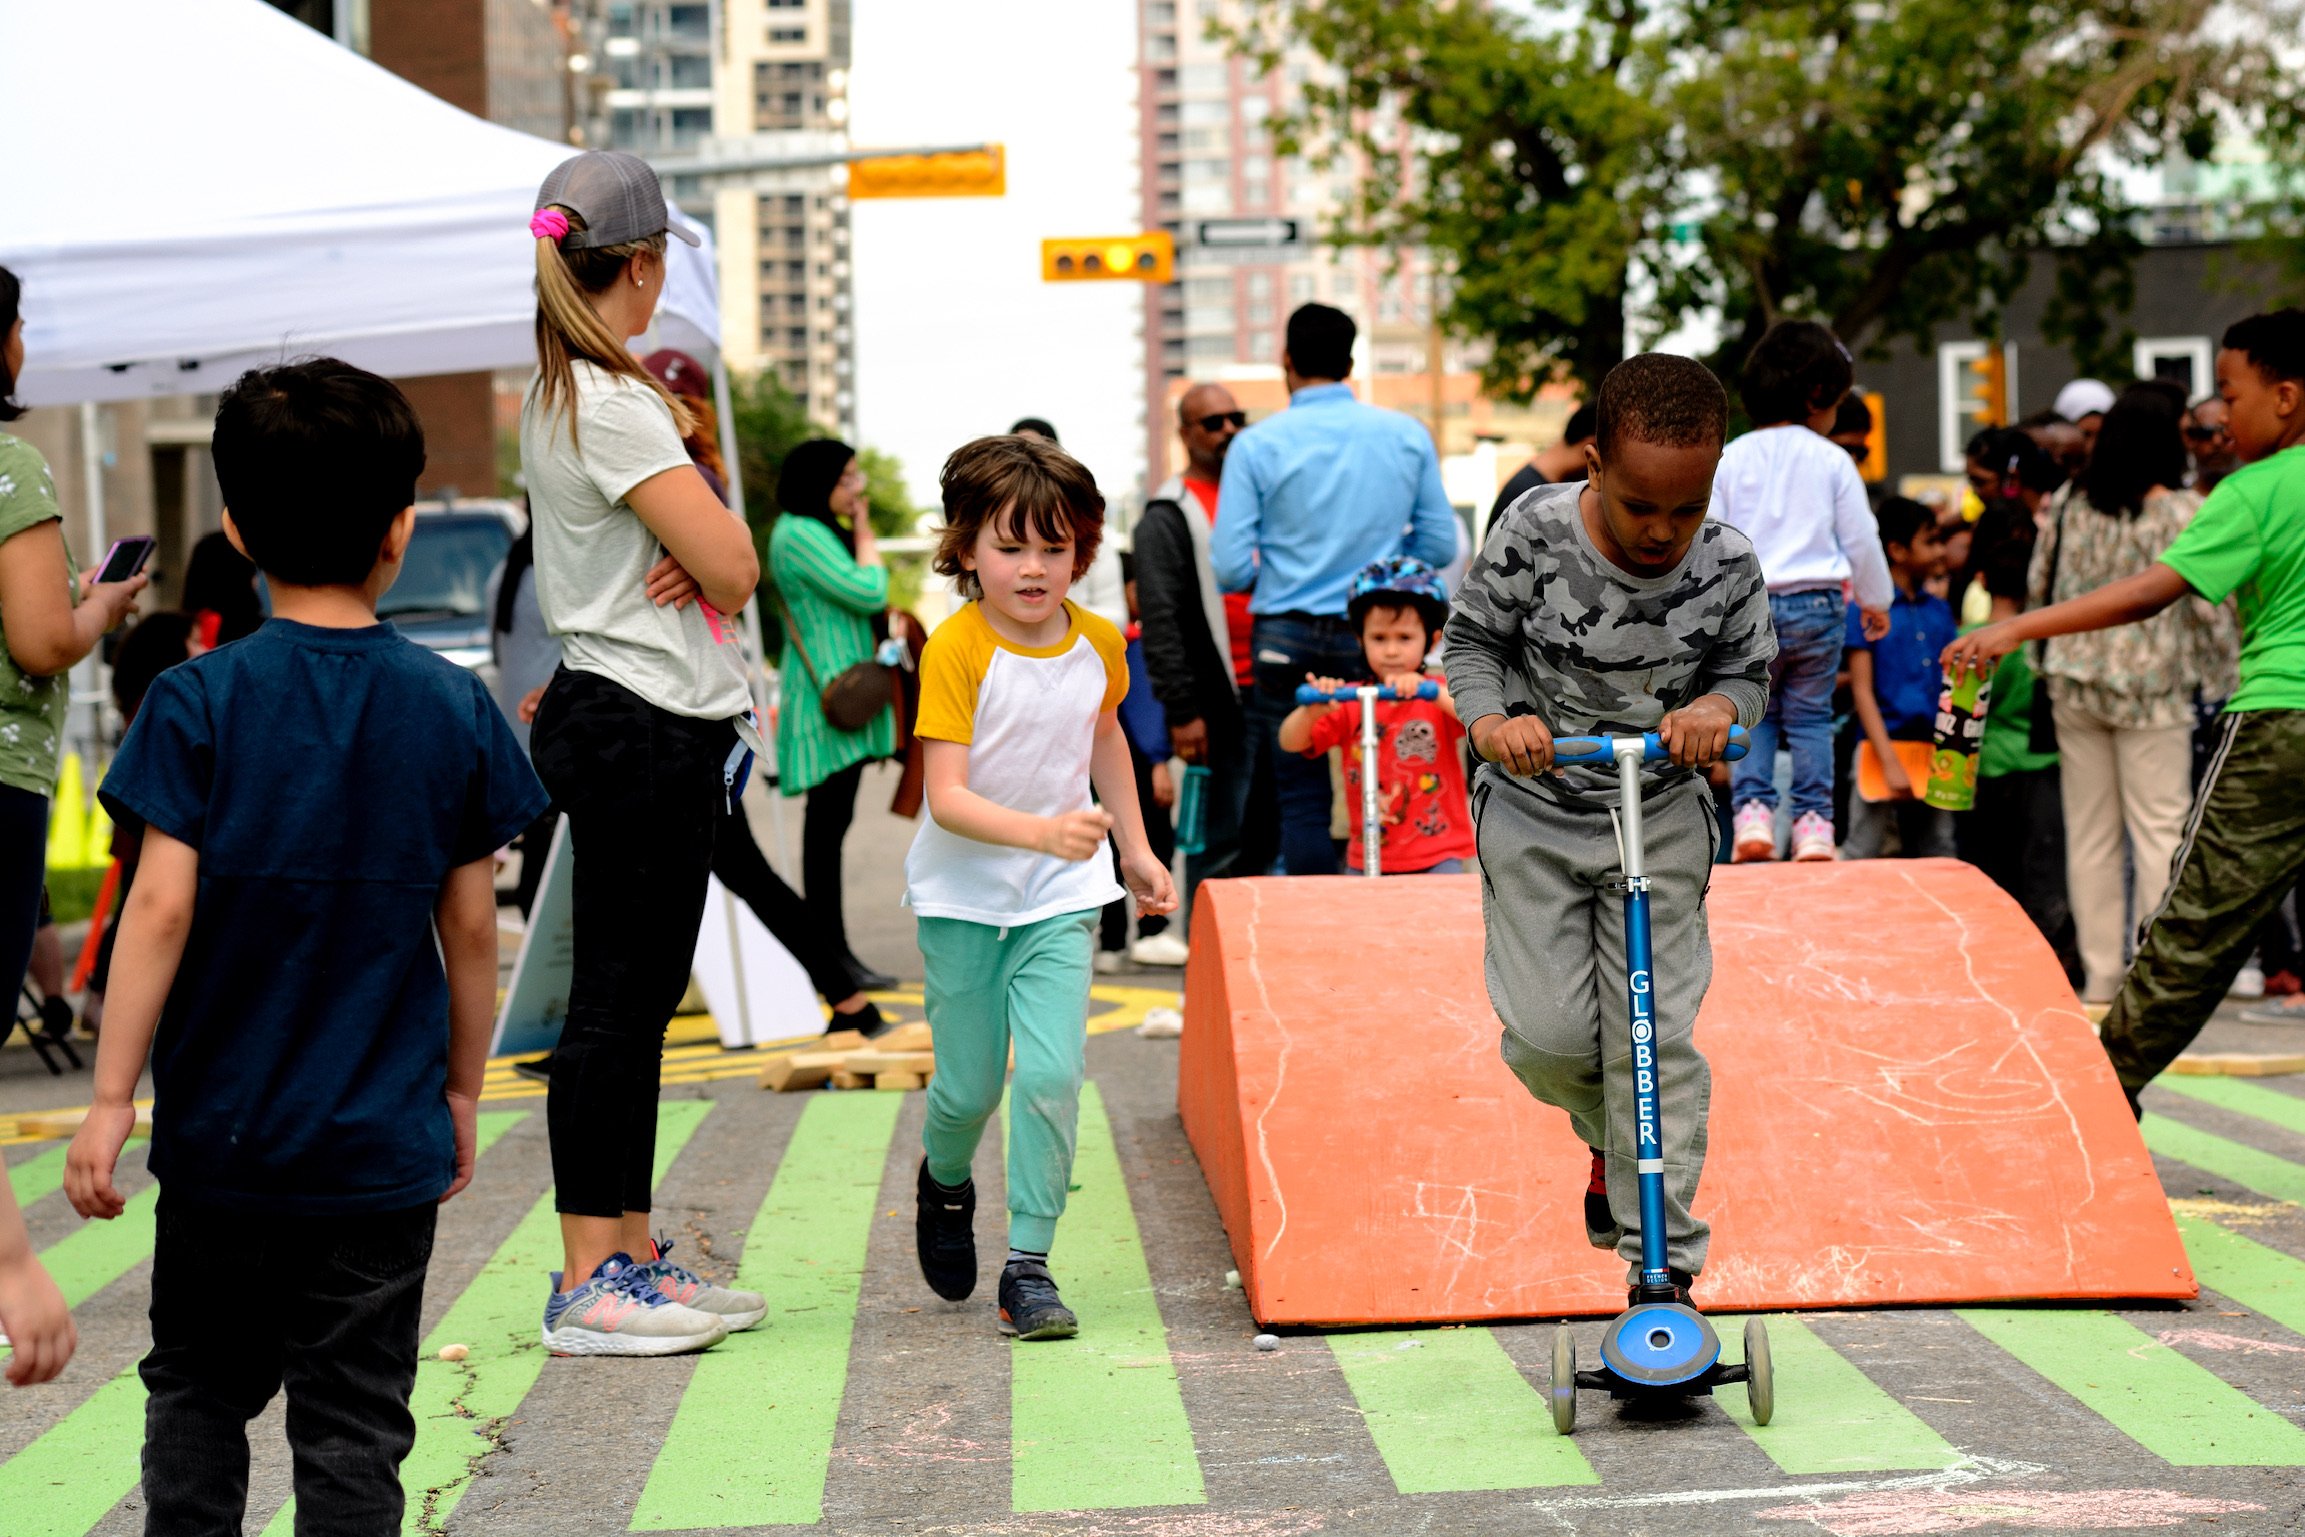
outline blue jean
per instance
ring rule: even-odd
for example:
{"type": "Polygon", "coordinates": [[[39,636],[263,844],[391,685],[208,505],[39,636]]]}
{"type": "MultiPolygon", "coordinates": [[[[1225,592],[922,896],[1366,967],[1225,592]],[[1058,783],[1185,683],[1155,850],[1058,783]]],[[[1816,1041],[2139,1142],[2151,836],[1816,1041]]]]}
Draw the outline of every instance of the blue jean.
{"type": "Polygon", "coordinates": [[[1330,835],[1332,796],[1327,757],[1310,758],[1278,750],[1277,735],[1280,723],[1295,707],[1295,692],[1309,674],[1350,679],[1362,677],[1367,670],[1357,638],[1343,617],[1257,616],[1251,636],[1256,688],[1250,699],[1249,739],[1252,764],[1260,757],[1269,762],[1279,808],[1281,856],[1286,875],[1336,874],[1339,868],[1336,845],[1330,835]]]}
{"type": "Polygon", "coordinates": [[[1739,807],[1754,801],[1775,810],[1774,765],[1780,741],[1792,758],[1791,804],[1794,817],[1813,812],[1832,819],[1834,770],[1832,703],[1845,637],[1845,600],[1836,589],[1813,589],[1770,596],[1770,610],[1779,650],[1770,665],[1770,700],[1763,720],[1751,730],[1749,754],[1733,766],[1731,800],[1739,807]]]}

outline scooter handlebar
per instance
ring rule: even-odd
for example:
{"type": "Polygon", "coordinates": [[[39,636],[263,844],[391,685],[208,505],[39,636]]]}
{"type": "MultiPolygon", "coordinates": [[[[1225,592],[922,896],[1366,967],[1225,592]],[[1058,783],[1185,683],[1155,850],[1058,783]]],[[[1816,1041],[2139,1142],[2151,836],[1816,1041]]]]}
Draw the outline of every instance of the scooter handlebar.
{"type": "MultiPolygon", "coordinates": [[[[1555,764],[1606,766],[1615,763],[1615,737],[1556,737],[1554,744],[1554,760],[1555,764]]],[[[1724,757],[1730,762],[1745,758],[1749,745],[1746,729],[1741,726],[1732,726],[1724,757]]],[[[1669,760],[1669,752],[1663,747],[1657,732],[1643,734],[1644,762],[1653,763],[1669,760]]]]}
{"type": "MultiPolygon", "coordinates": [[[[1335,690],[1326,690],[1307,684],[1298,686],[1295,697],[1298,705],[1311,705],[1330,702],[1347,702],[1357,699],[1359,690],[1357,686],[1348,686],[1335,690]]],[[[1427,680],[1419,686],[1413,697],[1422,700],[1433,700],[1438,698],[1441,689],[1435,681],[1427,680]]],[[[1378,700],[1392,702],[1399,700],[1403,697],[1389,687],[1378,687],[1375,694],[1378,700]]]]}

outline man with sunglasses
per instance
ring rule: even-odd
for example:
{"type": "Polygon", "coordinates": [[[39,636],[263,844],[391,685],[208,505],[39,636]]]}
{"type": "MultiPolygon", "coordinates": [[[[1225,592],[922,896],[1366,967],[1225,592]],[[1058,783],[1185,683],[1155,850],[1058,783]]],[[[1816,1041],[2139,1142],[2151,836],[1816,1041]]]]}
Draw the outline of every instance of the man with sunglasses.
{"type": "Polygon", "coordinates": [[[2212,393],[2194,404],[2188,411],[2182,430],[2193,465],[2192,488],[2205,494],[2240,464],[2228,430],[2228,408],[2221,396],[2212,393]]]}
{"type": "Polygon", "coordinates": [[[1210,557],[1211,528],[1219,503],[1219,484],[1227,451],[1247,420],[1232,394],[1222,384],[1206,383],[1191,387],[1178,402],[1178,435],[1187,456],[1186,468],[1155,490],[1135,528],[1133,548],[1144,656],[1152,687],[1166,715],[1172,749],[1184,762],[1209,769],[1202,850],[1186,856],[1181,924],[1189,923],[1191,896],[1203,879],[1231,873],[1240,848],[1242,816],[1250,785],[1241,698],[1254,683],[1249,651],[1252,621],[1247,593],[1219,594],[1210,557]]]}
{"type": "Polygon", "coordinates": [[[1444,489],[1432,437],[1415,418],[1358,402],[1348,385],[1357,326],[1334,307],[1308,302],[1290,315],[1281,362],[1291,396],[1290,407],[1243,432],[1228,451],[1210,554],[1216,582],[1227,591],[1252,591],[1252,661],[1257,682],[1247,714],[1252,762],[1268,762],[1278,803],[1282,855],[1288,874],[1336,874],[1338,845],[1329,836],[1332,800],[1328,762],[1273,750],[1279,723],[1295,709],[1294,693],[1308,676],[1363,677],[1359,639],[1345,617],[1352,578],[1371,562],[1404,554],[1440,569],[1458,554],[1460,526],[1444,489]]]}

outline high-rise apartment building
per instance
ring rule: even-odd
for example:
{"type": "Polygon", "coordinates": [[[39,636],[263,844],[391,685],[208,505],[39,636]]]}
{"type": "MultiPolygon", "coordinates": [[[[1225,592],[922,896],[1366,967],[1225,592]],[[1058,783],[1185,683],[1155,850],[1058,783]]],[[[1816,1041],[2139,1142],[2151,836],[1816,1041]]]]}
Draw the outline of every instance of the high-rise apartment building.
{"type": "MultiPolygon", "coordinates": [[[[1304,50],[1292,50],[1274,73],[1261,74],[1207,34],[1210,22],[1239,20],[1239,0],[1139,0],[1141,214],[1146,228],[1171,230],[1178,244],[1177,282],[1148,289],[1144,303],[1147,458],[1156,483],[1174,465],[1171,400],[1187,381],[1268,372],[1279,364],[1288,313],[1316,299],[1352,314],[1361,329],[1360,376],[1427,375],[1432,347],[1430,269],[1421,251],[1338,250],[1320,243],[1355,188],[1352,167],[1322,169],[1305,159],[1277,155],[1270,123],[1298,108],[1303,86],[1331,68],[1304,50]]],[[[1471,403],[1463,381],[1451,381],[1441,420],[1462,416],[1471,403]]],[[[1465,370],[1459,346],[1442,347],[1443,377],[1465,370]]],[[[1431,415],[1422,398],[1402,408],[1431,415]]],[[[1405,378],[1396,393],[1418,397],[1405,378]]]]}

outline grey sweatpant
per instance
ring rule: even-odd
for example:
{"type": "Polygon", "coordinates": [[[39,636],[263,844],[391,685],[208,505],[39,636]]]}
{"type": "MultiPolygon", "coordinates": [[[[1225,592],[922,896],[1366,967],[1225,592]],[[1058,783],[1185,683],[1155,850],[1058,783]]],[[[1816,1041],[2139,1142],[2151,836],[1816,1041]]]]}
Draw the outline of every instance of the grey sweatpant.
{"type": "MultiPolygon", "coordinates": [[[[1482,876],[1487,990],[1504,1026],[1502,1058],[1536,1098],[1566,1111],[1577,1134],[1605,1155],[1610,1204],[1618,1232],[1588,1234],[1598,1247],[1616,1247],[1637,1277],[1640,1244],[1621,861],[1614,820],[1606,808],[1575,809],[1484,765],[1472,793],[1482,876]]],[[[1644,802],[1644,845],[1650,881],[1653,989],[1663,1128],[1668,1264],[1693,1276],[1702,1269],[1710,1228],[1690,1215],[1706,1147],[1710,1074],[1692,1039],[1693,1023],[1710,980],[1711,956],[1703,906],[1718,829],[1708,788],[1693,774],[1654,793],[1644,802]]]]}

